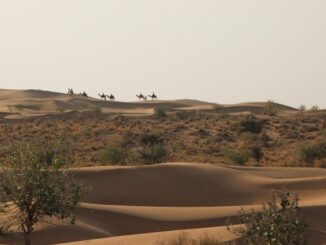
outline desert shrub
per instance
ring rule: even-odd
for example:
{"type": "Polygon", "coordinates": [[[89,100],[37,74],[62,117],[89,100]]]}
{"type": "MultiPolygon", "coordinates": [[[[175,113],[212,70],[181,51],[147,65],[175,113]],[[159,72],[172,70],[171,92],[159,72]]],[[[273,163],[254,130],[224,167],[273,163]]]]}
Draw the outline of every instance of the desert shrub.
{"type": "Polygon", "coordinates": [[[276,105],[274,101],[270,100],[268,100],[265,107],[266,113],[271,116],[275,116],[277,113],[276,105]]]}
{"type": "Polygon", "coordinates": [[[276,245],[281,244],[294,245],[305,244],[305,238],[304,233],[307,227],[307,225],[301,213],[301,209],[299,207],[299,199],[288,192],[280,192],[276,195],[274,192],[271,199],[267,203],[263,205],[263,210],[259,212],[252,210],[250,214],[245,213],[243,209],[240,210],[239,215],[239,222],[245,226],[235,228],[231,228],[228,224],[228,229],[238,235],[241,235],[247,244],[257,245],[266,244],[276,245]]]}
{"type": "Polygon", "coordinates": [[[168,153],[164,146],[161,144],[154,144],[150,145],[147,145],[143,147],[139,150],[139,154],[142,159],[143,159],[145,163],[150,164],[160,163],[165,161],[167,159],[168,155],[168,153]]]}
{"type": "Polygon", "coordinates": [[[263,126],[263,121],[258,119],[254,117],[247,117],[249,118],[242,119],[239,123],[239,131],[242,132],[246,132],[258,134],[262,132],[263,126]]]}
{"type": "Polygon", "coordinates": [[[315,112],[319,110],[319,107],[317,105],[313,105],[310,109],[310,111],[315,112]]]}
{"type": "Polygon", "coordinates": [[[306,143],[300,146],[299,151],[299,158],[308,163],[311,163],[316,160],[320,160],[326,158],[326,141],[319,141],[321,142],[313,143],[306,143]]]}
{"type": "Polygon", "coordinates": [[[264,155],[261,147],[257,146],[253,146],[250,149],[250,153],[252,158],[253,157],[257,162],[261,162],[260,161],[263,157],[264,155]]]}
{"type": "Polygon", "coordinates": [[[108,144],[104,149],[99,152],[98,157],[99,161],[103,164],[108,164],[106,163],[115,164],[119,164],[126,163],[126,158],[127,160],[128,155],[126,152],[120,145],[116,144],[108,144]]]}
{"type": "Polygon", "coordinates": [[[72,137],[70,137],[70,135],[65,134],[63,135],[57,139],[44,142],[39,141],[31,143],[31,146],[35,154],[39,161],[45,164],[50,165],[55,165],[59,164],[64,165],[68,165],[72,164],[74,160],[73,153],[73,144],[72,137]]]}
{"type": "Polygon", "coordinates": [[[250,154],[248,151],[244,150],[238,150],[228,149],[224,152],[224,156],[228,159],[234,163],[241,165],[243,165],[249,160],[250,154]]]}
{"type": "Polygon", "coordinates": [[[145,133],[147,134],[143,134],[140,138],[141,147],[138,152],[138,153],[141,159],[142,158],[145,163],[149,164],[160,163],[166,160],[167,160],[168,155],[168,151],[166,149],[163,144],[163,140],[161,139],[159,135],[152,133],[145,133]]]}
{"type": "MultiPolygon", "coordinates": [[[[215,239],[210,237],[206,234],[196,239],[197,238],[193,238],[186,232],[180,232],[180,234],[174,238],[168,239],[170,240],[164,240],[158,241],[154,244],[157,245],[217,245],[222,244],[219,242],[215,239]]],[[[227,243],[230,244],[232,243],[227,243]]]]}
{"type": "Polygon", "coordinates": [[[97,117],[102,117],[103,116],[103,112],[101,107],[99,106],[94,106],[92,109],[92,111],[95,115],[97,117]]]}
{"type": "Polygon", "coordinates": [[[150,145],[161,144],[162,142],[162,140],[159,135],[152,133],[146,133],[142,135],[141,134],[140,140],[141,144],[146,145],[150,145]]]}
{"type": "Polygon", "coordinates": [[[306,106],[304,105],[299,105],[301,106],[297,109],[302,113],[307,110],[306,106]]]}
{"type": "Polygon", "coordinates": [[[156,108],[154,112],[154,115],[158,118],[165,118],[167,115],[165,109],[161,108],[156,108]]]}

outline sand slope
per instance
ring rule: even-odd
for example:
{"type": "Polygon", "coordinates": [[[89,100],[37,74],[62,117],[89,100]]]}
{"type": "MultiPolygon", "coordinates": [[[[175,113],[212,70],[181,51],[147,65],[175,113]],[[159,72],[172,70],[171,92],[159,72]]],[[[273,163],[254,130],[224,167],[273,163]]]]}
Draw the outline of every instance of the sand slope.
{"type": "MultiPolygon", "coordinates": [[[[91,187],[82,204],[77,211],[78,221],[75,226],[65,225],[48,225],[43,229],[36,231],[34,235],[34,244],[48,244],[87,240],[95,240],[86,244],[154,244],[157,237],[171,237],[174,233],[165,233],[141,235],[147,233],[187,229],[216,227],[206,231],[210,234],[222,234],[226,238],[230,237],[223,227],[228,217],[236,215],[241,206],[245,206],[246,209],[259,208],[259,204],[270,194],[273,188],[279,189],[284,186],[299,193],[304,211],[310,222],[310,244],[322,244],[326,239],[326,174],[326,169],[291,168],[222,167],[203,164],[171,163],[151,166],[131,167],[93,167],[71,170],[75,176],[91,187]],[[140,234],[135,236],[127,236],[125,235],[140,234]],[[120,236],[122,237],[108,238],[112,236],[120,236]],[[109,240],[96,240],[100,238],[109,240]],[[136,242],[130,242],[132,238],[136,242]]],[[[9,237],[6,242],[19,241],[19,238],[9,237]]]]}
{"type": "MultiPolygon", "coordinates": [[[[41,116],[51,114],[57,114],[74,111],[95,111],[101,109],[103,113],[144,116],[153,114],[155,109],[160,108],[173,112],[182,110],[191,111],[205,110],[206,111],[215,111],[217,104],[194,100],[182,99],[184,100],[165,100],[126,102],[115,102],[105,101],[95,98],[83,98],[76,96],[71,96],[61,93],[37,90],[8,90],[0,89],[0,114],[5,117],[10,119],[18,119],[35,116],[41,116]]],[[[225,105],[222,110],[231,113],[241,113],[245,112],[260,113],[265,112],[266,102],[257,102],[255,103],[244,103],[232,105],[225,105]]],[[[296,109],[280,104],[275,104],[276,110],[285,112],[294,111],[296,109]]]]}

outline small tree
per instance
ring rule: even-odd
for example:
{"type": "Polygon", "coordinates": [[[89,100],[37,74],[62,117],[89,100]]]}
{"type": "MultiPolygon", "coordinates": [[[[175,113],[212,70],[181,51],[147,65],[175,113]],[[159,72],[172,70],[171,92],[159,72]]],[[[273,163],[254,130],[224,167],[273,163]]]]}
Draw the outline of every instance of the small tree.
{"type": "Polygon", "coordinates": [[[156,110],[155,108],[154,115],[158,118],[163,118],[167,117],[167,115],[165,109],[161,108],[157,108],[156,110]]]}
{"type": "Polygon", "coordinates": [[[160,163],[166,160],[167,160],[168,155],[168,151],[166,149],[163,144],[163,141],[158,135],[150,133],[151,134],[144,134],[140,139],[142,146],[140,150],[138,152],[140,156],[144,161],[145,163],[149,164],[160,163]]]}
{"type": "Polygon", "coordinates": [[[62,220],[69,220],[72,224],[75,221],[74,210],[78,205],[81,198],[82,189],[80,185],[73,180],[67,171],[60,169],[60,162],[54,161],[55,164],[48,164],[42,161],[30,145],[25,143],[13,147],[10,168],[4,170],[3,174],[0,180],[0,190],[1,204],[4,205],[9,202],[13,203],[17,208],[17,213],[13,216],[24,236],[25,245],[31,245],[32,233],[37,223],[41,222],[43,217],[57,217],[62,220]]]}
{"type": "Polygon", "coordinates": [[[268,100],[266,104],[266,113],[271,116],[275,116],[277,114],[276,105],[274,101],[270,100],[268,100]]]}
{"type": "Polygon", "coordinates": [[[262,159],[264,155],[262,150],[261,147],[257,146],[252,146],[250,149],[251,156],[259,163],[261,159],[262,159]]]}
{"type": "Polygon", "coordinates": [[[239,217],[240,223],[245,225],[241,227],[232,229],[228,224],[228,229],[233,231],[236,234],[242,236],[246,244],[258,245],[263,244],[277,245],[281,244],[294,245],[304,244],[305,242],[304,231],[306,230],[307,226],[299,208],[298,199],[297,197],[292,197],[289,192],[278,192],[279,201],[278,205],[276,195],[274,192],[270,201],[266,204],[264,204],[262,212],[255,212],[253,209],[250,214],[246,214],[243,209],[239,213],[239,217]]]}
{"type": "Polygon", "coordinates": [[[302,114],[305,110],[306,112],[306,106],[304,105],[300,105],[300,107],[298,109],[302,114]]]}

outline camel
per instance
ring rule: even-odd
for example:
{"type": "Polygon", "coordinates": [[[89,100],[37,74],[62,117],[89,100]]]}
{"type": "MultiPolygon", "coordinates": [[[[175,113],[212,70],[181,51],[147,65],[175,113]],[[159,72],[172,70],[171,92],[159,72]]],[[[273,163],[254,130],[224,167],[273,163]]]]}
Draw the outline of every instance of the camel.
{"type": "Polygon", "coordinates": [[[136,95],[139,100],[144,99],[144,95],[141,93],[138,95],[136,95]]]}
{"type": "Polygon", "coordinates": [[[157,97],[153,91],[153,94],[152,95],[148,95],[152,100],[157,99],[157,97]]]}
{"type": "Polygon", "coordinates": [[[98,95],[101,99],[106,100],[107,94],[106,96],[103,92],[102,94],[98,94],[98,95]]]}
{"type": "Polygon", "coordinates": [[[69,88],[68,91],[68,93],[66,94],[70,95],[74,95],[74,92],[72,88],[69,88]]]}
{"type": "Polygon", "coordinates": [[[79,93],[79,96],[83,97],[88,98],[88,96],[86,92],[84,91],[83,93],[79,93]]]}
{"type": "Polygon", "coordinates": [[[110,96],[106,95],[106,97],[112,101],[115,101],[115,97],[111,92],[110,96]]]}

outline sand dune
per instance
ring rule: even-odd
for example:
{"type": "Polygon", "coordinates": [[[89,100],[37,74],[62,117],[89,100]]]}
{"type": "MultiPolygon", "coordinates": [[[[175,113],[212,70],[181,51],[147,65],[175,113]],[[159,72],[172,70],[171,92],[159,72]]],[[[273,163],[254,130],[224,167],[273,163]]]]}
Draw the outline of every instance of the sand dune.
{"type": "MultiPolygon", "coordinates": [[[[321,241],[326,241],[326,186],[326,169],[294,168],[267,168],[215,166],[204,164],[170,163],[151,166],[129,167],[93,167],[71,170],[75,176],[91,187],[82,204],[77,211],[78,221],[75,226],[65,225],[48,225],[44,228],[36,231],[34,235],[35,244],[47,244],[89,240],[94,241],[81,242],[76,244],[154,244],[158,238],[169,238],[178,232],[156,233],[158,232],[188,229],[202,228],[209,234],[222,234],[226,238],[230,238],[230,234],[226,232],[224,226],[228,217],[235,216],[242,205],[248,210],[252,208],[259,209],[261,201],[265,200],[273,188],[282,188],[283,184],[288,188],[299,193],[304,211],[311,224],[310,229],[310,244],[322,244],[321,241]]],[[[16,237],[11,237],[9,241],[20,240],[16,237]]]]}
{"type": "MultiPolygon", "coordinates": [[[[142,116],[151,115],[154,113],[154,109],[161,108],[174,112],[179,110],[188,111],[197,111],[201,110],[206,111],[214,111],[217,104],[194,100],[189,100],[185,99],[179,100],[156,100],[129,102],[113,102],[100,100],[96,98],[87,98],[87,99],[76,96],[71,96],[61,93],[37,90],[8,90],[0,89],[0,112],[7,118],[12,119],[16,119],[62,113],[74,111],[85,111],[101,109],[103,113],[113,114],[134,115],[142,116]]],[[[255,103],[246,103],[231,105],[225,105],[222,110],[231,113],[241,113],[246,112],[257,113],[261,113],[265,112],[266,102],[257,102],[255,103]]],[[[281,104],[275,104],[278,111],[295,111],[295,109],[281,104]]]]}

